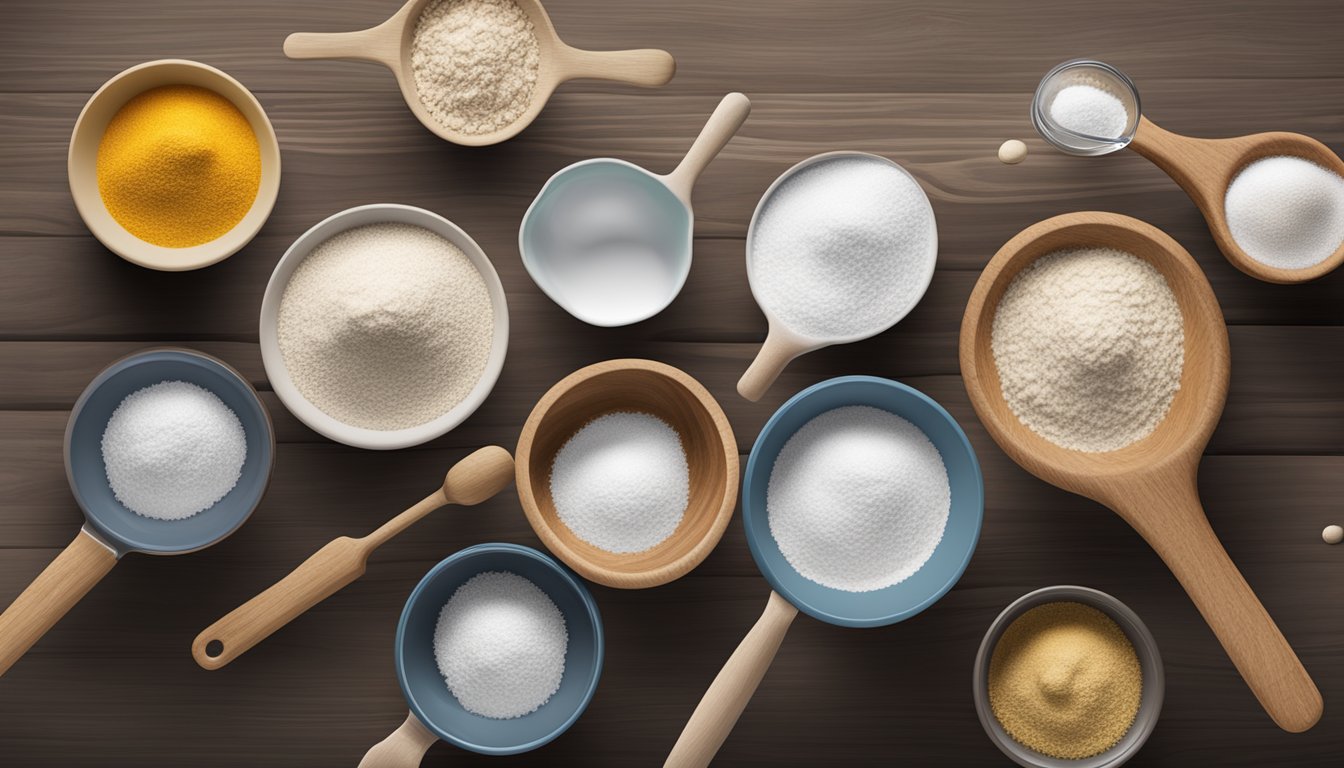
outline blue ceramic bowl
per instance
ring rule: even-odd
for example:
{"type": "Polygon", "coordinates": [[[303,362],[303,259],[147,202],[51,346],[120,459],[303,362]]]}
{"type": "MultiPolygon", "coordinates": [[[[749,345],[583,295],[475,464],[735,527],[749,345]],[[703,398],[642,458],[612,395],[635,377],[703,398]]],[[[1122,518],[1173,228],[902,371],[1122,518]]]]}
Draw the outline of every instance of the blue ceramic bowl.
{"type": "Polygon", "coordinates": [[[504,755],[526,752],[546,744],[568,729],[586,708],[596,689],[602,666],[605,644],[597,605],[577,577],[553,559],[533,549],[503,542],[476,545],[455,553],[431,569],[412,592],[402,612],[396,636],[396,665],[401,688],[413,714],[440,739],[481,754],[504,755]],[[488,718],[467,712],[450,692],[435,662],[433,638],[439,614],[457,588],[480,572],[507,571],[528,579],[549,596],[564,616],[569,637],[563,678],[559,690],[540,709],[523,717],[505,720],[488,718]]]}
{"type": "Polygon", "coordinates": [[[822,621],[846,627],[872,627],[892,624],[911,617],[933,604],[955,584],[968,564],[977,543],[983,516],[983,484],[978,462],[969,441],[952,416],[935,401],[911,387],[886,379],[867,376],[848,376],[823,381],[793,396],[767,422],[750,453],[743,485],[743,515],[750,551],[771,586],[800,610],[822,621]],[[944,535],[927,563],[908,579],[885,589],[859,593],[833,589],[804,578],[785,559],[769,530],[765,494],[777,455],[790,437],[809,421],[827,411],[856,404],[882,409],[908,420],[923,431],[939,451],[948,472],[951,489],[951,509],[944,535]]]}
{"type": "Polygon", "coordinates": [[[92,532],[120,556],[132,551],[154,554],[181,554],[199,550],[227,537],[246,521],[263,496],[270,477],[274,455],[274,439],[270,418],[253,388],[235,370],[213,357],[188,350],[163,348],[134,354],[111,364],[88,385],[73,408],[65,434],[65,465],[70,486],[92,532]],[[187,519],[167,521],[136,515],[117,500],[108,483],[101,450],[102,435],[114,410],[131,392],[169,380],[188,381],[216,394],[238,417],[246,434],[247,453],[238,484],[214,506],[187,519]]]}

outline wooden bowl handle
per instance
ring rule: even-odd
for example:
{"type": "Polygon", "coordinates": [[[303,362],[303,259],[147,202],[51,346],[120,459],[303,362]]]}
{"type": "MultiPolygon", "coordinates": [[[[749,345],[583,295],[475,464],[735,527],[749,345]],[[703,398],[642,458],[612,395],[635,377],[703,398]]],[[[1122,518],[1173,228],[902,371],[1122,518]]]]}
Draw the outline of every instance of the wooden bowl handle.
{"type": "Polygon", "coordinates": [[[0,616],[0,676],[17,661],[87,593],[117,563],[117,554],[86,531],[82,530],[75,538],[14,601],[0,616]]]}
{"type": "Polygon", "coordinates": [[[426,752],[439,739],[424,726],[413,713],[408,713],[407,718],[399,728],[382,741],[370,748],[358,765],[358,768],[414,768],[420,764],[426,752]]]}
{"type": "Polygon", "coordinates": [[[1181,187],[1203,210],[1216,212],[1220,218],[1224,191],[1222,184],[1223,174],[1216,172],[1234,161],[1224,140],[1201,139],[1180,135],[1161,128],[1142,115],[1129,147],[1161,169],[1181,187]]]}
{"type": "Polygon", "coordinates": [[[696,708],[664,764],[664,768],[701,768],[708,766],[740,717],[774,658],[798,609],[776,592],[772,592],[764,612],[722,668],[696,708]]]}
{"type": "Polygon", "coordinates": [[[1176,576],[1267,713],[1281,729],[1294,733],[1308,730],[1320,719],[1323,709],[1322,697],[1298,657],[1224,549],[1205,517],[1193,476],[1183,480],[1150,485],[1129,494],[1118,505],[1122,514],[1140,532],[1176,576]]]}
{"type": "Polygon", "coordinates": [[[200,666],[211,671],[223,667],[299,616],[355,580],[364,573],[370,548],[360,539],[342,537],[328,543],[279,581],[220,619],[198,635],[192,644],[192,655],[200,666]],[[216,640],[223,645],[218,655],[210,655],[206,648],[216,640]]]}
{"type": "Polygon", "coordinates": [[[560,80],[588,78],[616,81],[644,87],[656,87],[666,84],[675,74],[675,60],[669,52],[658,49],[641,49],[610,51],[591,51],[562,45],[559,55],[561,65],[560,80]]]}
{"type": "Polygon", "coordinates": [[[402,26],[398,16],[374,27],[364,30],[340,33],[292,33],[284,40],[283,49],[286,56],[292,59],[350,59],[377,62],[396,71],[400,69],[400,42],[402,26]]]}

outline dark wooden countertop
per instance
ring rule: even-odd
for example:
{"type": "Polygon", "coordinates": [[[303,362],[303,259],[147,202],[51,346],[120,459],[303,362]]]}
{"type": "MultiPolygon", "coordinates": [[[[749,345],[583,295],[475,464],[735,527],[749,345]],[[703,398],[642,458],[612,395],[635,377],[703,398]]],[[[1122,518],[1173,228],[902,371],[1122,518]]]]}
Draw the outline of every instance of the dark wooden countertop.
{"type": "MultiPolygon", "coordinates": [[[[1344,7],[1335,1],[903,2],[884,0],[549,0],[554,25],[571,44],[594,48],[663,47],[678,57],[677,78],[656,92],[585,81],[563,86],[531,129],[504,145],[472,150],[440,142],[412,118],[386,69],[359,63],[286,61],[280,47],[287,32],[362,29],[392,14],[397,0],[21,0],[5,2],[0,34],[0,605],[8,604],[77,532],[81,518],[66,485],[60,445],[69,407],[95,371],[123,353],[164,341],[200,348],[233,363],[262,390],[281,441],[270,492],[250,523],[218,547],[182,558],[129,557],[0,681],[0,766],[349,767],[406,716],[391,655],[395,622],[410,588],[433,563],[468,544],[496,540],[539,546],[510,491],[477,509],[441,511],[374,555],[367,576],[220,672],[198,669],[188,651],[194,635],[338,534],[361,534],[430,491],[451,463],[485,442],[512,447],[534,400],[565,373],[601,359],[636,355],[666,361],[701,379],[725,406],[745,455],[766,418],[794,391],[835,374],[865,373],[898,378],[943,402],[970,435],[984,468],[988,503],[980,547],[960,584],[929,612],[887,629],[846,630],[801,617],[720,755],[721,766],[1006,765],[975,719],[970,682],[974,652],[988,623],[1011,599],[1040,586],[1070,582],[1103,589],[1131,605],[1153,631],[1166,661],[1167,699],[1161,722],[1133,766],[1326,766],[1344,759],[1344,548],[1321,544],[1321,527],[1344,521],[1344,270],[1308,286],[1269,286],[1237,273],[1217,252],[1193,204],[1162,173],[1132,152],[1088,161],[1051,152],[1035,137],[1026,115],[1036,80],[1059,60],[1088,55],[1120,66],[1139,84],[1146,114],[1169,129],[1208,137],[1293,129],[1344,151],[1344,7]],[[1203,462],[1200,485],[1212,524],[1316,680],[1327,702],[1324,720],[1308,734],[1288,735],[1271,724],[1167,569],[1120,519],[1094,504],[1040,483],[1004,457],[974,417],[958,375],[956,344],[961,312],[981,266],[1017,230],[1056,213],[1093,209],[1131,214],[1167,230],[1205,267],[1229,321],[1234,371],[1226,413],[1203,462]],[[334,211],[369,202],[401,202],[430,208],[461,224],[490,254],[508,292],[513,328],[507,365],[491,399],[461,428],[421,448],[388,453],[357,451],[320,438],[287,413],[266,384],[257,344],[258,307],[272,267],[295,236],[334,211]],[[273,217],[252,244],[220,266],[185,274],[152,273],[119,260],[88,235],[71,202],[64,171],[68,137],[83,102],[107,78],[133,63],[164,57],[190,57],[226,70],[254,90],[273,120],[283,149],[284,181],[273,217]],[[830,149],[867,149],[896,159],[920,179],[934,202],[942,244],[938,271],[923,303],[898,327],[867,342],[825,350],[796,361],[759,405],[739,399],[733,387],[765,334],[746,282],[742,242],[757,198],[776,175],[801,158],[830,149]],[[559,167],[590,156],[619,156],[661,172],[670,169],[725,91],[750,94],[754,114],[697,186],[695,265],[681,298],[655,319],[615,331],[584,326],[546,299],[525,274],[516,249],[518,220],[541,183],[559,167]],[[1022,166],[1001,166],[994,152],[1006,138],[1024,138],[1033,152],[1022,166]]],[[[525,756],[492,760],[436,744],[424,765],[658,766],[712,677],[763,608],[768,594],[735,519],[717,550],[693,574],[662,588],[628,593],[594,586],[609,644],[604,678],[586,715],[555,743],[525,756]]]]}

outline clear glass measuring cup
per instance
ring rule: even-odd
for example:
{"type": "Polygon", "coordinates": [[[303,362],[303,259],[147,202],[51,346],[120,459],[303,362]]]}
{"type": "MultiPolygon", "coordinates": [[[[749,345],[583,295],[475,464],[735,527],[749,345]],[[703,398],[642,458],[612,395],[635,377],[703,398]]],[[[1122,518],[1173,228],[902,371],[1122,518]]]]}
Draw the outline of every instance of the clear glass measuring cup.
{"type": "Polygon", "coordinates": [[[1103,62],[1086,59],[1075,59],[1057,65],[1046,74],[1036,89],[1031,108],[1031,120],[1038,133],[1049,143],[1067,154],[1082,156],[1097,156],[1111,153],[1128,146],[1137,131],[1141,114],[1139,94],[1132,81],[1121,71],[1103,62]],[[1064,127],[1052,118],[1050,107],[1062,89],[1076,85],[1085,85],[1099,89],[1119,99],[1126,109],[1127,121],[1125,129],[1119,136],[1109,137],[1093,136],[1064,127]]]}

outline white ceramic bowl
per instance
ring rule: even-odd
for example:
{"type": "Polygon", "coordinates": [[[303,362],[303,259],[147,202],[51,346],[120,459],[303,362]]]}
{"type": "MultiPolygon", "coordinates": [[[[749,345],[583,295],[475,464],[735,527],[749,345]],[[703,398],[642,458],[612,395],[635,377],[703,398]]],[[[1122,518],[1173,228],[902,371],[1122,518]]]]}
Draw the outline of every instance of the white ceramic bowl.
{"type": "Polygon", "coordinates": [[[335,441],[356,447],[379,450],[397,449],[420,444],[445,434],[469,417],[489,395],[500,374],[506,356],[508,337],[508,313],[504,291],[494,267],[478,244],[458,226],[437,214],[420,208],[397,204],[372,204],[351,208],[333,215],[312,227],[292,244],[275,267],[265,292],[260,315],[260,344],[265,371],[274,390],[288,409],[310,428],[335,441]],[[425,228],[452,242],[470,259],[484,279],[492,304],[494,332],[489,356],[481,376],[466,398],[445,414],[418,426],[395,430],[377,430],[347,425],[323,412],[303,396],[291,379],[279,347],[277,326],[280,302],[293,273],[314,248],[337,234],[356,227],[379,223],[403,223],[425,228]]]}
{"type": "Polygon", "coordinates": [[[75,124],[68,152],[67,170],[70,189],[79,214],[91,233],[107,248],[128,261],[150,269],[166,271],[194,270],[217,263],[241,249],[256,235],[269,216],[277,198],[281,172],[280,151],[274,129],[260,103],[240,82],[214,67],[188,60],[166,59],[143,63],[125,70],[107,81],[87,102],[75,124]],[[96,159],[101,140],[112,118],[128,101],[150,89],[168,85],[189,85],[205,88],[231,101],[248,120],[260,147],[261,167],[260,187],[250,209],[232,229],[214,240],[187,248],[169,248],[149,243],[133,235],[111,216],[103,203],[97,181],[96,159]]]}

